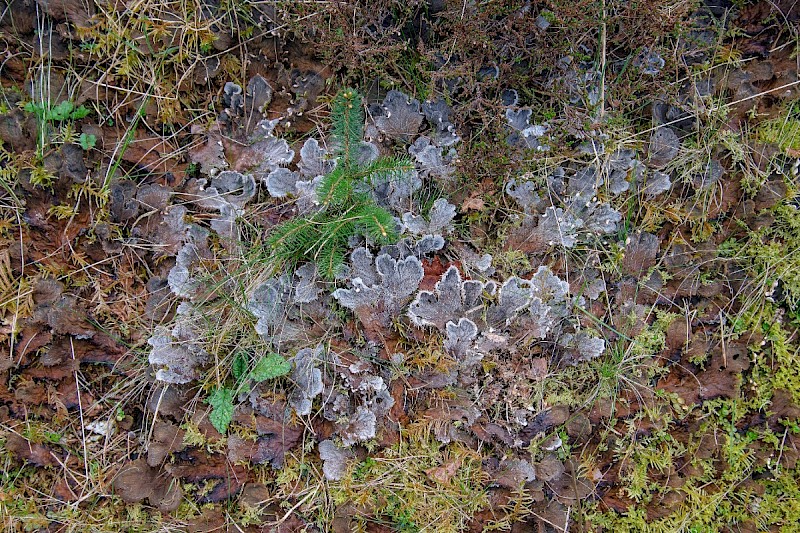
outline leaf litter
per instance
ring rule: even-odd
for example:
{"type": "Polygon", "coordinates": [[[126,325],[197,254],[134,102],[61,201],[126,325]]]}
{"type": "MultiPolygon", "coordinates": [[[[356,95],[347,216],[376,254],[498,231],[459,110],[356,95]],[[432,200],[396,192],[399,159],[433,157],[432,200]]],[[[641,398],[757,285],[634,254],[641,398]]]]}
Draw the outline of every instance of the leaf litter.
{"type": "MultiPolygon", "coordinates": [[[[239,83],[223,78],[208,59],[205,79],[216,88],[206,126],[191,124],[183,137],[145,126],[164,106],[122,104],[131,128],[76,119],[74,126],[98,141],[88,150],[65,140],[36,166],[37,122],[16,104],[2,109],[3,171],[18,157],[31,162],[9,188],[22,201],[0,229],[10,266],[3,274],[4,319],[2,334],[9,343],[0,411],[7,457],[31,484],[64,468],[67,480],[52,481],[57,499],[111,503],[108,494],[176,517],[182,503],[246,502],[279,527],[326,528],[317,493],[301,487],[323,478],[342,509],[343,531],[369,521],[425,527],[425,507],[408,509],[391,489],[366,499],[363,489],[397,466],[419,490],[458,495],[458,530],[512,526],[576,530],[575,513],[609,531],[634,518],[630,504],[668,529],[672,506],[695,488],[690,459],[722,462],[749,487],[759,486],[758,505],[778,507],[773,490],[796,465],[797,389],[791,376],[792,279],[768,273],[780,262],[753,265],[744,242],[753,235],[776,247],[792,247],[791,162],[779,136],[754,150],[775,155],[760,164],[752,153],[735,151],[728,132],[708,154],[697,148],[692,107],[714,97],[752,101],[756,113],[731,103],[728,124],[743,124],[758,113],[780,113],[795,95],[796,68],[779,45],[781,33],[758,17],[784,6],[755,2],[723,21],[756,30],[737,45],[762,55],[653,105],[652,126],[634,144],[616,147],[610,137],[566,123],[574,111],[587,124],[620,105],[612,91],[603,102],[595,64],[565,56],[536,91],[564,87],[573,107],[555,117],[526,91],[513,89],[505,66],[472,65],[466,55],[434,58],[431,100],[405,86],[372,96],[358,157],[365,165],[381,155],[409,154],[415,168],[398,180],[369,184],[364,192],[392,213],[401,239],[382,247],[363,237],[353,240],[336,281],[322,280],[313,261],[282,271],[262,267],[263,236],[282,221],[320,211],[317,187],[338,166],[337,149],[313,103],[326,91],[323,71],[301,47],[290,51],[297,67],[251,72],[239,83]],[[479,125],[492,124],[503,148],[497,188],[458,190],[484,170],[471,152],[479,125]],[[747,436],[758,477],[735,470],[731,452],[747,436]],[[73,451],[104,458],[109,477],[94,479],[73,451]],[[729,447],[708,440],[704,419],[725,427],[729,447]],[[750,318],[752,287],[763,288],[763,318],[750,318]],[[637,441],[669,450],[669,459],[648,457],[637,441]],[[564,130],[579,150],[560,158],[564,130]],[[768,407],[731,415],[739,400],[768,407]],[[518,153],[555,156],[533,166],[518,153]],[[575,452],[578,443],[594,456],[588,467],[575,452]],[[742,168],[770,178],[745,183],[742,168]],[[31,168],[53,174],[44,188],[31,168]],[[467,512],[473,487],[481,503],[467,512]],[[291,505],[287,514],[276,505],[282,498],[291,505]],[[475,121],[490,108],[492,121],[475,121]]],[[[610,65],[618,82],[634,72],[651,82],[667,75],[670,58],[647,46],[631,52],[629,66],[610,65]]],[[[46,20],[61,20],[63,39],[80,42],[90,14],[46,9],[46,20]]],[[[536,11],[534,36],[547,40],[558,14],[527,5],[505,29],[536,11]]],[[[690,29],[701,43],[714,9],[701,8],[690,29]]],[[[706,51],[680,42],[677,51],[693,62],[706,51]]],[[[67,138],[73,125],[56,119],[48,127],[67,138]]],[[[15,31],[33,37],[20,10],[15,31]]],[[[216,522],[220,517],[196,515],[185,523],[216,522]]],[[[4,90],[8,103],[29,98],[4,90]]],[[[370,36],[394,19],[368,26],[370,36]]],[[[770,510],[771,526],[787,520],[770,510]]]]}

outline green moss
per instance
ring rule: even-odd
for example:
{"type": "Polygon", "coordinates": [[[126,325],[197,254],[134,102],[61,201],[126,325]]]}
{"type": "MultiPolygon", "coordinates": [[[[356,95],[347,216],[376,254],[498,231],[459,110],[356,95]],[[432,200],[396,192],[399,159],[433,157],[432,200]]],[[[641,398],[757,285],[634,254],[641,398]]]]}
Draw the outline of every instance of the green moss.
{"type": "Polygon", "coordinates": [[[331,485],[331,495],[337,504],[349,502],[367,506],[377,516],[383,516],[399,531],[422,531],[435,526],[437,531],[446,532],[464,531],[471,516],[488,505],[488,501],[484,486],[485,476],[481,469],[481,455],[457,443],[445,446],[429,436],[418,439],[412,437],[383,452],[380,457],[369,458],[356,466],[349,478],[331,485]]]}
{"type": "Polygon", "coordinates": [[[790,108],[785,116],[761,122],[758,127],[756,135],[760,142],[777,145],[782,151],[800,151],[800,106],[794,104],[790,108]]]}
{"type": "Polygon", "coordinates": [[[624,494],[637,503],[623,513],[601,510],[597,504],[590,504],[587,516],[591,524],[603,531],[626,532],[722,531],[737,530],[744,523],[756,524],[762,531],[771,527],[790,532],[798,520],[798,496],[797,472],[776,467],[772,476],[754,480],[752,475],[765,469],[757,462],[756,447],[782,446],[767,428],[756,428],[743,432],[737,429],[737,423],[753,411],[747,402],[736,400],[714,400],[704,406],[704,422],[692,436],[686,446],[676,441],[669,432],[657,431],[648,437],[619,442],[617,454],[623,462],[620,470],[624,494]],[[646,504],[663,505],[658,499],[671,493],[683,500],[665,516],[657,519],[648,516],[646,504]],[[680,457],[699,473],[684,478],[680,484],[669,485],[664,481],[678,473],[673,469],[680,457]]]}
{"type": "MultiPolygon", "coordinates": [[[[793,402],[800,404],[800,358],[798,354],[798,346],[790,341],[791,333],[784,328],[778,321],[773,308],[769,306],[766,310],[768,314],[763,318],[772,317],[774,321],[762,320],[765,344],[755,348],[756,373],[766,378],[762,382],[766,382],[771,389],[785,389],[790,393],[793,402]]],[[[768,394],[769,390],[761,393],[768,394]]]]}

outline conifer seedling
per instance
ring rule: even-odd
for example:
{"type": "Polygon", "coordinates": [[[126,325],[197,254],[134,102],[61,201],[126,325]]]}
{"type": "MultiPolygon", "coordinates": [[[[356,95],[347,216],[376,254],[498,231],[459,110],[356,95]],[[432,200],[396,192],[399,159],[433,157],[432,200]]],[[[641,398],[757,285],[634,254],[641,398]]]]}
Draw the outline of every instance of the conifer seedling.
{"type": "Polygon", "coordinates": [[[360,162],[358,156],[363,134],[364,118],[363,101],[361,95],[353,89],[342,89],[333,99],[331,112],[332,126],[332,142],[337,163],[333,171],[326,175],[316,191],[322,208],[315,214],[287,221],[274,228],[267,241],[276,263],[293,268],[301,262],[315,262],[323,278],[332,279],[343,263],[348,249],[348,240],[355,236],[363,236],[376,245],[390,244],[399,239],[392,214],[376,204],[370,193],[370,188],[381,181],[399,179],[414,169],[413,163],[406,158],[382,157],[368,163],[360,162]]]}

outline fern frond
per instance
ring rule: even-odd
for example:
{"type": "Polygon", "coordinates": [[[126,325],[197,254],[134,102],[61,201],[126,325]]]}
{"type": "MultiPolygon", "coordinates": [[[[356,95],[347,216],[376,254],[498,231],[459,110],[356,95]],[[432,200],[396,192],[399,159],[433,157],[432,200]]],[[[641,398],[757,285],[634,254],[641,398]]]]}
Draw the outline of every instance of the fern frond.
{"type": "Polygon", "coordinates": [[[358,146],[362,139],[364,120],[364,113],[361,95],[353,89],[344,89],[339,91],[333,100],[331,116],[333,124],[332,136],[337,148],[335,153],[339,158],[339,164],[348,169],[353,166],[358,146]]]}

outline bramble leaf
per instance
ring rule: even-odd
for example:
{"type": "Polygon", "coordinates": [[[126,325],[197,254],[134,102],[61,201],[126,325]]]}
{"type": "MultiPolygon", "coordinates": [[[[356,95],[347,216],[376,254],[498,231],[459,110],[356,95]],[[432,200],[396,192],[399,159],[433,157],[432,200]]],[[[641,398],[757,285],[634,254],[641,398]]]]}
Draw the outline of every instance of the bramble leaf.
{"type": "Polygon", "coordinates": [[[254,381],[261,382],[288,374],[291,370],[291,363],[287,361],[277,353],[270,353],[259,360],[249,375],[254,381]]]}
{"type": "Polygon", "coordinates": [[[244,377],[247,371],[247,357],[245,352],[239,351],[234,357],[232,368],[232,373],[234,378],[238,381],[243,377],[244,377]]]}
{"type": "Polygon", "coordinates": [[[233,391],[226,387],[217,387],[209,397],[207,401],[212,407],[212,411],[209,416],[209,419],[216,430],[223,434],[225,434],[232,419],[234,410],[233,401],[233,391]]]}

